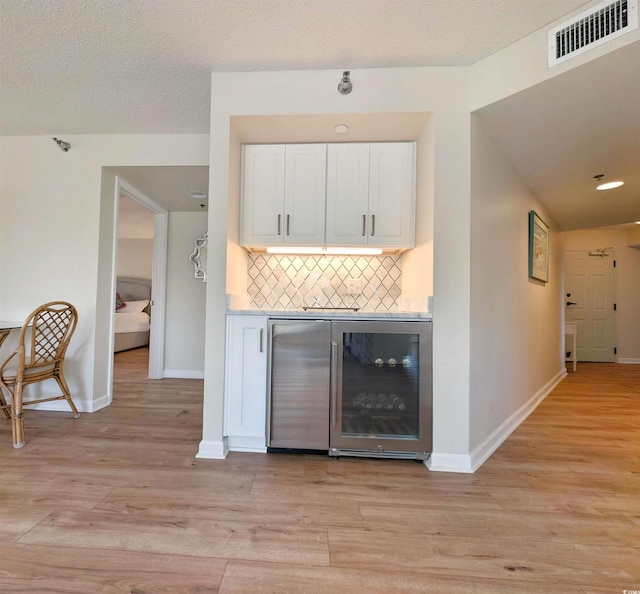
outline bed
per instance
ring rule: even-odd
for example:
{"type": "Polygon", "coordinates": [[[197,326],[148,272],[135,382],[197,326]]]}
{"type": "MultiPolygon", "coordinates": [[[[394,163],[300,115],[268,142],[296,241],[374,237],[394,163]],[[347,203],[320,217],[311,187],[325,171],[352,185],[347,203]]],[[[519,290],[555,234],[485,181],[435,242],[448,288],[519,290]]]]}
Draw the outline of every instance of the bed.
{"type": "Polygon", "coordinates": [[[116,308],[114,330],[114,353],[149,345],[150,321],[151,280],[127,277],[118,277],[116,285],[116,308]]]}

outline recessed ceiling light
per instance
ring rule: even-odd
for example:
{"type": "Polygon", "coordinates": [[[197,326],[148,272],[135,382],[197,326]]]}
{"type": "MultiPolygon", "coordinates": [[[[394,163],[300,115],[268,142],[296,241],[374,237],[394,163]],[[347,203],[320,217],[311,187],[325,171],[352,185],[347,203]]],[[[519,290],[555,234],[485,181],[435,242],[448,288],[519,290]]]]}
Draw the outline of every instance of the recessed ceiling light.
{"type": "Polygon", "coordinates": [[[612,181],[614,182],[610,182],[598,185],[596,188],[598,190],[607,190],[616,188],[621,186],[624,185],[624,181],[612,181]]]}
{"type": "Polygon", "coordinates": [[[188,193],[190,197],[195,199],[202,200],[207,198],[207,194],[203,192],[199,191],[192,191],[188,193]]]}
{"type": "Polygon", "coordinates": [[[640,225],[640,221],[637,221],[634,223],[640,225]]]}
{"type": "Polygon", "coordinates": [[[335,126],[334,131],[338,134],[343,134],[347,132],[348,130],[348,126],[343,124],[340,124],[335,126]]]}

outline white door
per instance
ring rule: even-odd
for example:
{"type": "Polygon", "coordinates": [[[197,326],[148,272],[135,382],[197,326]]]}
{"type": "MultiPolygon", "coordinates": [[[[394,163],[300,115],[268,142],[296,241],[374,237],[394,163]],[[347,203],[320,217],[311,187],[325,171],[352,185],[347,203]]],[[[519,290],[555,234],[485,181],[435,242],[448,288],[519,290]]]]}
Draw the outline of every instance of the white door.
{"type": "Polygon", "coordinates": [[[284,217],[283,222],[284,244],[289,245],[300,245],[304,246],[323,245],[325,241],[326,144],[294,144],[286,146],[284,217]]]}
{"type": "Polygon", "coordinates": [[[327,174],[327,190],[326,241],[327,245],[352,246],[367,245],[369,189],[369,143],[337,143],[328,145],[327,174]]]}
{"type": "Polygon", "coordinates": [[[616,362],[616,349],[614,286],[614,254],[590,256],[586,251],[565,251],[565,321],[577,323],[577,353],[579,361],[592,362],[616,362]]]}
{"type": "Polygon", "coordinates": [[[415,158],[414,143],[371,143],[370,148],[369,209],[368,244],[374,246],[413,247],[415,243],[414,231],[415,225],[415,199],[414,176],[415,158]]]}

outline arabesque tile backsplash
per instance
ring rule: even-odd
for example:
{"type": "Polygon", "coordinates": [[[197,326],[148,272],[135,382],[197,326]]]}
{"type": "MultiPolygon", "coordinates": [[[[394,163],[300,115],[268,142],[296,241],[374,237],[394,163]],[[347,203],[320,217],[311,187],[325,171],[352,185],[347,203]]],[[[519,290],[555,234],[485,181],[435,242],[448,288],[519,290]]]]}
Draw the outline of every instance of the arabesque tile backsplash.
{"type": "Polygon", "coordinates": [[[279,310],[299,309],[305,306],[334,308],[355,307],[367,311],[396,311],[401,293],[401,256],[320,256],[249,254],[248,279],[248,293],[252,306],[258,309],[279,310]],[[349,289],[360,290],[360,294],[350,294],[349,289]]]}

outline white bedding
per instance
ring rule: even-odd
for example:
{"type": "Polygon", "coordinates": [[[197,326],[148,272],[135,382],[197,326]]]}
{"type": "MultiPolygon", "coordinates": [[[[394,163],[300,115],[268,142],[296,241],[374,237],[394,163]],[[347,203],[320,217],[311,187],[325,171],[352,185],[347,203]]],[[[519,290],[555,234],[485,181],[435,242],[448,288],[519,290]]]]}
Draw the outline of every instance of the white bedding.
{"type": "Polygon", "coordinates": [[[115,333],[138,332],[148,331],[150,328],[150,320],[149,315],[143,312],[133,313],[116,312],[115,317],[115,333]]]}

